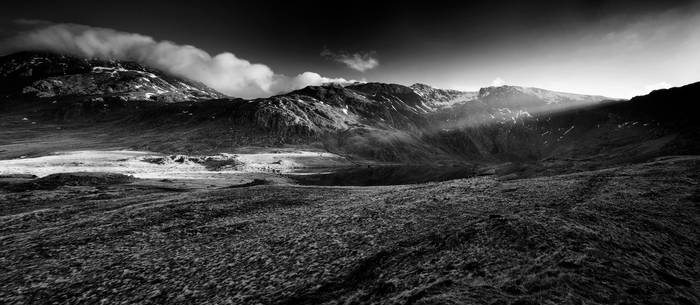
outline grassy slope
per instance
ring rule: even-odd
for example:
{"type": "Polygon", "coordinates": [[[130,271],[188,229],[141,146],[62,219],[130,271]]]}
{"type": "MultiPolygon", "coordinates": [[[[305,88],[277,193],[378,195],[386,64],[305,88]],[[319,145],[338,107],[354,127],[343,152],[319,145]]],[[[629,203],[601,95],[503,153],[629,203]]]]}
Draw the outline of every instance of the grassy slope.
{"type": "Polygon", "coordinates": [[[501,181],[487,177],[410,186],[326,188],[274,186],[177,192],[131,185],[103,187],[69,187],[29,193],[0,193],[0,303],[100,302],[177,303],[255,303],[310,304],[320,303],[447,304],[477,303],[490,304],[581,303],[699,304],[700,210],[698,184],[700,157],[687,157],[612,169],[543,178],[501,181]]]}

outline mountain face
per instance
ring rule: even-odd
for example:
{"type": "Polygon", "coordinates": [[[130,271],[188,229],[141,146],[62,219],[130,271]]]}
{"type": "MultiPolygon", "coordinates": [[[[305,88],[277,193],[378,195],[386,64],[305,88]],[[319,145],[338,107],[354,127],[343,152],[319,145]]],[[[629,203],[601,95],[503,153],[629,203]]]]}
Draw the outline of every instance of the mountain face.
{"type": "Polygon", "coordinates": [[[525,87],[504,85],[504,86],[481,88],[478,93],[477,98],[484,101],[500,102],[504,104],[520,103],[527,105],[532,104],[536,106],[543,102],[548,105],[554,104],[577,103],[591,103],[603,100],[610,99],[602,96],[597,96],[576,94],[552,91],[538,88],[525,87]]]}
{"type": "Polygon", "coordinates": [[[3,85],[0,94],[28,95],[43,98],[49,98],[67,96],[89,96],[97,98],[117,98],[123,100],[146,100],[172,102],[220,98],[225,96],[202,84],[173,77],[133,62],[122,62],[93,59],[81,59],[69,56],[46,53],[23,52],[3,57],[0,61],[0,81],[3,85]]]}
{"type": "Polygon", "coordinates": [[[458,128],[468,125],[479,125],[494,122],[517,122],[524,119],[532,118],[535,113],[552,112],[593,104],[610,99],[602,96],[583,95],[559,92],[541,89],[515,86],[484,87],[474,93],[472,99],[468,101],[453,103],[448,107],[438,109],[430,116],[434,121],[438,122],[437,126],[441,129],[449,129],[458,128]]]}
{"type": "Polygon", "coordinates": [[[428,105],[434,109],[448,108],[456,104],[474,100],[477,96],[477,92],[469,92],[447,89],[437,89],[425,84],[417,83],[410,86],[410,88],[424,100],[425,100],[428,105]]]}
{"type": "Polygon", "coordinates": [[[20,53],[0,58],[0,80],[2,84],[0,106],[4,121],[43,122],[65,126],[86,126],[122,138],[125,144],[140,149],[179,152],[194,152],[228,150],[251,146],[310,145],[357,159],[390,162],[545,162],[556,163],[562,160],[594,160],[604,162],[645,158],[672,153],[698,153],[697,106],[691,102],[700,92],[700,83],[663,91],[626,101],[513,86],[487,87],[475,92],[438,89],[422,84],[408,86],[378,83],[312,86],[278,96],[249,100],[226,98],[205,86],[170,76],[134,63],[79,59],[60,55],[37,53],[20,53]]]}

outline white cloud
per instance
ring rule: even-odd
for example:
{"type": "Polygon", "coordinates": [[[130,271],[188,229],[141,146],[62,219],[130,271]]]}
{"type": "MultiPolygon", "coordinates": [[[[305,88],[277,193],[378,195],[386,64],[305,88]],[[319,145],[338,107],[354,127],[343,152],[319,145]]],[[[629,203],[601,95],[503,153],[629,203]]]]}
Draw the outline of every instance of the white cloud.
{"type": "Polygon", "coordinates": [[[651,84],[644,87],[644,91],[647,93],[648,93],[655,90],[662,89],[666,89],[672,87],[672,85],[666,82],[658,82],[660,83],[651,84]]]}
{"type": "Polygon", "coordinates": [[[506,81],[499,77],[498,77],[492,81],[491,85],[496,87],[505,85],[506,83],[506,81]]]}
{"type": "Polygon", "coordinates": [[[625,98],[631,98],[637,96],[641,96],[646,95],[650,93],[655,90],[671,88],[673,85],[667,82],[661,81],[663,82],[654,83],[643,86],[638,86],[633,88],[626,91],[624,95],[625,98]]]}
{"type": "Polygon", "coordinates": [[[275,92],[288,92],[306,87],[307,86],[316,86],[329,83],[336,83],[344,85],[357,82],[353,80],[347,80],[343,78],[326,78],[314,72],[304,72],[294,77],[290,77],[282,75],[277,75],[271,86],[271,90],[275,92]]]}
{"type": "Polygon", "coordinates": [[[337,53],[332,51],[328,49],[324,49],[320,55],[322,56],[344,64],[350,68],[358,71],[363,72],[374,68],[378,66],[379,62],[374,56],[374,52],[362,52],[350,54],[345,52],[341,52],[337,53]]]}
{"type": "MultiPolygon", "coordinates": [[[[227,51],[213,56],[205,51],[189,45],[181,45],[168,41],[156,41],[151,37],[139,34],[123,32],[111,29],[72,24],[56,24],[30,21],[38,27],[19,34],[0,44],[0,53],[12,52],[26,50],[43,50],[64,53],[84,57],[135,61],[171,74],[201,82],[225,94],[236,97],[249,98],[264,97],[302,88],[309,85],[318,85],[329,82],[351,82],[341,78],[335,79],[325,78],[314,72],[305,72],[293,77],[274,73],[272,69],[263,64],[250,62],[227,51]]],[[[24,24],[28,22],[18,21],[24,24]]]]}
{"type": "Polygon", "coordinates": [[[650,93],[655,90],[664,89],[670,88],[674,86],[666,82],[657,82],[659,83],[655,83],[647,85],[629,94],[630,97],[637,96],[646,95],[650,93]]]}

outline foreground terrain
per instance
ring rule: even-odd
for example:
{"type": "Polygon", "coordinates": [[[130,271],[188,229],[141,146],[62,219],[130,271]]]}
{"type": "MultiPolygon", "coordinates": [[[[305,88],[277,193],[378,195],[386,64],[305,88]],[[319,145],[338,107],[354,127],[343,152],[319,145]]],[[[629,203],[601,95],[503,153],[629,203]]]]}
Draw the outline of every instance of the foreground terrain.
{"type": "Polygon", "coordinates": [[[125,179],[83,179],[81,183],[66,183],[64,178],[0,190],[0,303],[116,303],[347,304],[370,303],[395,304],[700,304],[700,253],[699,156],[660,158],[647,163],[564,175],[507,181],[491,176],[414,185],[370,187],[330,187],[277,185],[197,187],[184,188],[177,182],[125,179]]]}
{"type": "Polygon", "coordinates": [[[697,117],[700,82],[624,100],[515,86],[486,87],[473,92],[440,89],[419,83],[409,86],[379,83],[329,84],[308,87],[272,97],[249,100],[225,96],[199,83],[182,79],[136,63],[86,59],[51,53],[24,52],[0,57],[0,215],[0,304],[46,303],[301,304],[700,304],[698,172],[700,168],[700,137],[697,117]]]}

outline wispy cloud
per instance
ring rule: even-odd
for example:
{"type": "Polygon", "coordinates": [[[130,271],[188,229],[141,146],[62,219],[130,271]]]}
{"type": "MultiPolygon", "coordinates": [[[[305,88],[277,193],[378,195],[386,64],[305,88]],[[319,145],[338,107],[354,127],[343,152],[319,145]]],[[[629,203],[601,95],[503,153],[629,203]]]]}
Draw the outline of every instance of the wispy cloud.
{"type": "Polygon", "coordinates": [[[672,87],[672,85],[666,82],[661,82],[653,84],[652,84],[645,86],[644,91],[649,92],[660,89],[666,89],[672,87]]]}
{"type": "Polygon", "coordinates": [[[15,20],[16,25],[30,28],[0,43],[0,53],[6,53],[27,50],[44,50],[84,57],[135,61],[171,74],[201,82],[225,94],[236,97],[249,98],[264,97],[302,88],[306,86],[334,82],[347,83],[352,82],[341,78],[327,78],[313,72],[305,72],[293,77],[275,73],[269,66],[259,63],[252,63],[229,52],[225,52],[213,56],[205,51],[190,45],[181,45],[168,41],[157,41],[151,37],[139,34],[118,31],[113,29],[74,24],[58,24],[34,20],[15,20]]]}
{"type": "Polygon", "coordinates": [[[623,94],[625,95],[619,95],[625,98],[631,98],[637,96],[641,96],[646,95],[656,90],[663,89],[667,89],[675,86],[665,81],[659,81],[661,82],[651,83],[646,85],[642,85],[630,88],[623,94]]]}
{"type": "Polygon", "coordinates": [[[376,52],[359,52],[351,54],[343,51],[339,52],[334,52],[326,48],[324,48],[320,54],[320,55],[324,57],[344,64],[348,67],[355,70],[362,72],[372,69],[378,66],[380,62],[376,58],[376,52]]]}
{"type": "Polygon", "coordinates": [[[500,77],[498,77],[492,81],[491,85],[497,87],[502,86],[506,84],[506,81],[500,77]]]}
{"type": "Polygon", "coordinates": [[[644,86],[644,88],[640,89],[635,92],[633,92],[632,96],[636,96],[645,95],[650,93],[655,90],[664,89],[674,87],[670,84],[662,81],[662,82],[655,83],[644,86]]]}

